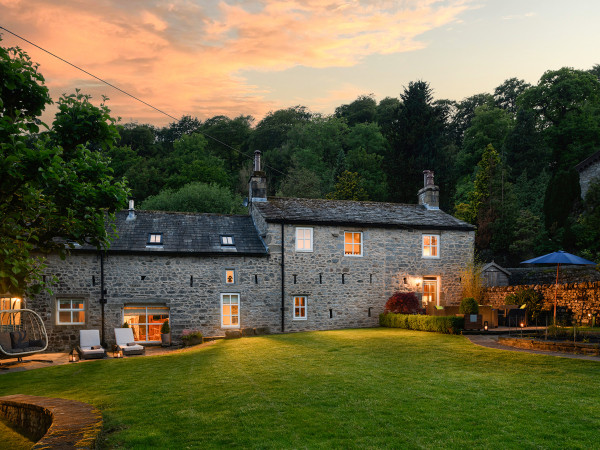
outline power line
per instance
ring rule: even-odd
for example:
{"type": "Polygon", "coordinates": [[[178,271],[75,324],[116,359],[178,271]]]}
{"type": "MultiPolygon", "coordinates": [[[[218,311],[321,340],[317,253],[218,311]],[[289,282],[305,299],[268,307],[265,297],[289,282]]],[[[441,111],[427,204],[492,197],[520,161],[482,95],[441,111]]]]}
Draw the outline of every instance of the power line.
{"type": "MultiPolygon", "coordinates": [[[[176,121],[180,120],[168,113],[135,96],[103,79],[78,66],[23,37],[0,25],[0,29],[4,30],[10,34],[33,46],[78,70],[99,81],[128,96],[141,103],[170,118],[176,121]]],[[[245,154],[241,151],[202,131],[197,131],[202,135],[234,151],[251,160],[253,159],[253,157],[245,154]]],[[[283,175],[286,175],[284,173],[275,168],[265,165],[265,167],[270,169],[283,175]]]]}

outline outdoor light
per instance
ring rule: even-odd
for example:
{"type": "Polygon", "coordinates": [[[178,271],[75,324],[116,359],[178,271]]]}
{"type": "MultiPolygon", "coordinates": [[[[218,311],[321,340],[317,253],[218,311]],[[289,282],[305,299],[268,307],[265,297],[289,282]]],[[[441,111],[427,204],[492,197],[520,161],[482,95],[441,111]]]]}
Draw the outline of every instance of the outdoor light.
{"type": "Polygon", "coordinates": [[[119,345],[115,345],[113,352],[113,357],[116,358],[123,358],[123,352],[120,346],[119,345]]]}
{"type": "Polygon", "coordinates": [[[74,347],[69,354],[69,362],[78,362],[80,359],[79,354],[74,347]]]}
{"type": "Polygon", "coordinates": [[[486,331],[487,333],[488,329],[488,321],[484,321],[484,331],[486,331]]]}
{"type": "Polygon", "coordinates": [[[520,325],[521,328],[524,328],[525,324],[524,326],[524,322],[521,322],[520,325]]]}

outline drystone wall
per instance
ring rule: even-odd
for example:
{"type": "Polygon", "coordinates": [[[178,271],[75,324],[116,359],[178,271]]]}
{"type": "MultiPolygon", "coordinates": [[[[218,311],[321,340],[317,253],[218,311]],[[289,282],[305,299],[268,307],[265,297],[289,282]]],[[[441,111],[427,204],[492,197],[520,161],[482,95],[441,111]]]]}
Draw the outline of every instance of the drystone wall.
{"type": "Polygon", "coordinates": [[[511,294],[523,289],[533,289],[541,294],[544,300],[544,310],[553,311],[556,292],[556,300],[557,308],[570,317],[577,323],[586,325],[591,324],[592,320],[597,324],[599,323],[600,313],[600,282],[582,282],[578,283],[560,284],[556,287],[555,285],[531,285],[511,286],[493,287],[485,289],[484,298],[484,304],[488,304],[497,307],[504,305],[506,295],[511,294]]]}

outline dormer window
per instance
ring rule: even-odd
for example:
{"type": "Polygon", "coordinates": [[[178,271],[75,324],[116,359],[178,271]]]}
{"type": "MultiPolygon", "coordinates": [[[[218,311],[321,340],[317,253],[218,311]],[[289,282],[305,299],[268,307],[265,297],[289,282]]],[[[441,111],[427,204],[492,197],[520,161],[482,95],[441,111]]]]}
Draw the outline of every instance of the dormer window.
{"type": "Polygon", "coordinates": [[[148,237],[148,241],[147,244],[150,245],[162,245],[163,243],[163,237],[162,233],[149,233],[148,237]]]}
{"type": "Polygon", "coordinates": [[[232,235],[221,235],[221,245],[224,246],[234,246],[234,239],[232,235]]]}

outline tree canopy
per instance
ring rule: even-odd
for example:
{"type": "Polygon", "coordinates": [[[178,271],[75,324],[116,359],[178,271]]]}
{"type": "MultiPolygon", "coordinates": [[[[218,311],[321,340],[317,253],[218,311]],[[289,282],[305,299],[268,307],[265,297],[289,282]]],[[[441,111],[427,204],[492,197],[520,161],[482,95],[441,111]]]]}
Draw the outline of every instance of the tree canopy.
{"type": "Polygon", "coordinates": [[[118,137],[117,130],[106,106],[95,107],[90,102],[90,97],[79,93],[61,97],[52,131],[36,135],[41,124],[39,117],[46,105],[51,102],[43,77],[26,53],[20,49],[0,47],[0,148],[2,153],[0,168],[0,291],[18,294],[39,289],[43,285],[40,274],[43,268],[43,260],[37,256],[54,250],[64,253],[70,243],[89,243],[100,249],[110,245],[111,235],[105,228],[105,221],[113,216],[114,212],[126,204],[127,190],[125,183],[114,179],[109,159],[103,152],[110,149],[118,137]],[[82,122],[89,126],[80,126],[82,122]]]}

